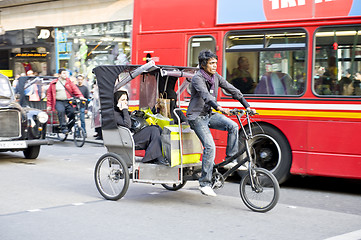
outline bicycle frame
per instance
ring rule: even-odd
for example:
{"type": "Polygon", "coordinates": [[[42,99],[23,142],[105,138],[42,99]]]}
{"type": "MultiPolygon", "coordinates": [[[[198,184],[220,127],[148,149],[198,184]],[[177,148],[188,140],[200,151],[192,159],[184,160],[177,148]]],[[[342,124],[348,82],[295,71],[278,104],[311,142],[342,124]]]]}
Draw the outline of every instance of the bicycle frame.
{"type": "Polygon", "coordinates": [[[74,116],[75,114],[73,121],[74,121],[74,125],[77,124],[80,128],[80,113],[81,103],[85,104],[85,102],[77,98],[74,98],[69,101],[74,107],[75,104],[74,111],[74,116]]]}
{"type": "MultiPolygon", "coordinates": [[[[245,138],[244,139],[244,144],[243,146],[235,155],[228,158],[224,161],[218,164],[214,165],[214,169],[217,171],[218,168],[226,165],[230,163],[234,160],[236,159],[246,152],[246,157],[240,161],[237,161],[238,163],[223,174],[222,175],[224,179],[225,179],[233,173],[241,166],[247,162],[249,162],[249,165],[248,170],[251,177],[252,172],[251,171],[254,165],[254,163],[249,146],[248,140],[253,138],[253,134],[251,125],[250,116],[249,112],[242,110],[232,110],[235,114],[240,125],[240,129],[244,134],[245,138]],[[241,118],[242,115],[246,115],[246,119],[248,128],[248,133],[245,127],[242,123],[241,118]]],[[[252,185],[253,183],[253,178],[251,178],[252,180],[252,185]]]]}

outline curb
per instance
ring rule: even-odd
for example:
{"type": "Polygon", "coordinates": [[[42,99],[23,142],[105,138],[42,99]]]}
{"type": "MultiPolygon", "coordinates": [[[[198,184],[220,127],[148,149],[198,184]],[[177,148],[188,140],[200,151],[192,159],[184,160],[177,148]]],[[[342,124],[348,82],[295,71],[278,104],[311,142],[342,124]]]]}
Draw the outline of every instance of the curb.
{"type": "MultiPolygon", "coordinates": [[[[91,143],[95,144],[104,145],[103,142],[103,140],[87,139],[85,139],[85,143],[91,143]]],[[[47,136],[46,138],[57,140],[59,139],[57,137],[47,136]]],[[[72,141],[72,142],[74,141],[73,138],[68,138],[64,141],[72,141]]]]}

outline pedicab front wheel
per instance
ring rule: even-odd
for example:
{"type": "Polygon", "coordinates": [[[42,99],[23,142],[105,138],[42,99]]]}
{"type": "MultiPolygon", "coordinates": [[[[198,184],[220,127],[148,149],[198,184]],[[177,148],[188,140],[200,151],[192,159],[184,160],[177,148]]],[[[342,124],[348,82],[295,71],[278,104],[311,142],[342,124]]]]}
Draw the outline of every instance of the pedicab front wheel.
{"type": "Polygon", "coordinates": [[[256,168],[252,170],[252,175],[247,174],[245,177],[243,177],[240,183],[240,192],[241,198],[246,206],[253,211],[258,212],[266,212],[270,210],[275,207],[278,201],[280,193],[279,185],[277,180],[272,173],[265,169],[260,168],[256,168]]]}
{"type": "Polygon", "coordinates": [[[94,173],[95,181],[96,186],[99,192],[105,199],[110,200],[117,200],[123,197],[127,191],[129,184],[129,174],[127,166],[123,159],[120,158],[120,156],[114,153],[107,153],[100,157],[96,164],[94,173]]]}

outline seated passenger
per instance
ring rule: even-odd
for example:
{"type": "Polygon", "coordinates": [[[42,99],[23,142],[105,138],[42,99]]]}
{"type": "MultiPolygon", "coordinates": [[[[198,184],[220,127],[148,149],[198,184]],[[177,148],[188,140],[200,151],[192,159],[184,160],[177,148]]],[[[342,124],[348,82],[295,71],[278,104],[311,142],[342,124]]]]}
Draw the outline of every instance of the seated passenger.
{"type": "MultiPolygon", "coordinates": [[[[145,150],[145,155],[142,160],[142,162],[147,163],[158,163],[166,165],[169,165],[164,158],[162,154],[161,137],[162,130],[159,126],[151,125],[143,128],[138,131],[135,131],[133,137],[135,145],[136,150],[145,150]]],[[[123,126],[128,128],[132,130],[132,122],[130,114],[128,110],[128,101],[129,97],[126,91],[117,91],[114,95],[114,113],[116,122],[118,126],[123,126]]]]}
{"type": "Polygon", "coordinates": [[[255,90],[255,94],[281,95],[295,95],[296,91],[293,86],[293,82],[291,77],[288,74],[279,72],[266,72],[261,78],[255,90]]]}
{"type": "Polygon", "coordinates": [[[361,71],[357,71],[359,72],[356,72],[355,76],[354,85],[354,95],[360,96],[361,94],[361,71]]]}
{"type": "Polygon", "coordinates": [[[317,94],[322,95],[333,95],[334,93],[333,89],[334,89],[332,80],[328,74],[329,73],[325,73],[324,75],[320,77],[320,84],[316,87],[315,91],[316,89],[317,94]]]}
{"type": "Polygon", "coordinates": [[[251,93],[253,92],[254,85],[255,85],[252,77],[249,71],[250,66],[247,58],[243,56],[240,56],[238,60],[238,68],[234,68],[231,75],[231,84],[235,86],[238,89],[244,94],[251,93]]]}
{"type": "Polygon", "coordinates": [[[349,81],[344,81],[342,84],[342,95],[349,96],[353,95],[355,89],[354,86],[353,82],[351,80],[349,81]]]}
{"type": "Polygon", "coordinates": [[[352,75],[350,70],[348,69],[344,72],[346,72],[345,76],[343,76],[339,82],[339,87],[341,96],[342,95],[352,95],[354,88],[352,82],[352,75]]]}

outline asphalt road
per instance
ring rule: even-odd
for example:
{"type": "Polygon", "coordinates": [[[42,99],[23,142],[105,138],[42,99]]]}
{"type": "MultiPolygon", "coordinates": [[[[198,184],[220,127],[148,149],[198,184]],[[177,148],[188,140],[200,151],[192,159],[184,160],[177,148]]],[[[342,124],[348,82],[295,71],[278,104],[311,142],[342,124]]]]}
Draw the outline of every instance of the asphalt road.
{"type": "Polygon", "coordinates": [[[96,190],[93,178],[94,167],[98,158],[107,151],[99,144],[86,143],[83,148],[76,148],[72,142],[55,142],[54,146],[43,146],[38,160],[25,160],[21,153],[0,153],[0,240],[25,239],[29,240],[50,239],[204,239],[344,239],[350,240],[361,239],[361,181],[315,177],[295,177],[281,187],[281,196],[278,205],[268,213],[261,214],[250,211],[239,198],[239,177],[233,177],[227,181],[225,187],[217,191],[218,197],[208,197],[201,195],[196,182],[188,182],[183,189],[175,192],[169,191],[158,185],[137,184],[131,183],[125,197],[117,201],[105,201],[96,190]]]}

